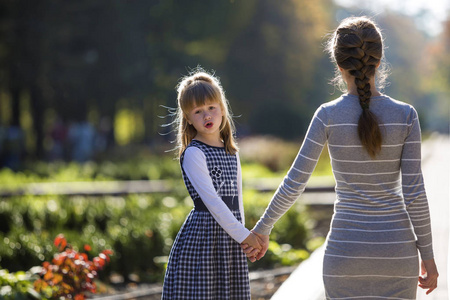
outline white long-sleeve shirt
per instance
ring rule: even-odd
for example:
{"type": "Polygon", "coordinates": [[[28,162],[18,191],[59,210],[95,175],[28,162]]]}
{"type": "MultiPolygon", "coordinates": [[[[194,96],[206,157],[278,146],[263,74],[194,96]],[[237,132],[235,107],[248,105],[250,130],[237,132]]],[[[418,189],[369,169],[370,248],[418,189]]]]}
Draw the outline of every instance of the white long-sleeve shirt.
{"type": "Polygon", "coordinates": [[[207,167],[205,154],[198,147],[188,147],[185,152],[182,166],[191,183],[201,198],[203,202],[211,214],[221,227],[235,240],[240,244],[251,232],[245,227],[242,190],[242,180],[240,160],[237,153],[237,178],[239,209],[242,219],[242,223],[235,217],[228,207],[217,193],[215,189],[207,167]]]}

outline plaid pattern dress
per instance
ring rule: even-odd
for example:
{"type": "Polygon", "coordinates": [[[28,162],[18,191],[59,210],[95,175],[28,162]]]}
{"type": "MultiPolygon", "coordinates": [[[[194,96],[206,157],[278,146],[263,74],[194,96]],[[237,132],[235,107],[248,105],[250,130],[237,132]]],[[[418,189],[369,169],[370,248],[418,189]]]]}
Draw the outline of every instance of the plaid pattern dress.
{"type": "MultiPolygon", "coordinates": [[[[165,276],[162,299],[166,300],[179,299],[187,300],[192,299],[250,299],[250,288],[249,284],[247,260],[238,243],[226,233],[224,229],[220,226],[206,208],[182,167],[183,179],[190,195],[194,202],[195,207],[187,217],[178,234],[171,251],[165,276]]],[[[242,223],[239,207],[237,184],[237,160],[236,155],[228,155],[223,148],[213,147],[195,140],[187,147],[197,147],[204,153],[209,173],[212,179],[215,190],[238,220],[242,223]]],[[[183,166],[184,153],[179,160],[183,166]]]]}

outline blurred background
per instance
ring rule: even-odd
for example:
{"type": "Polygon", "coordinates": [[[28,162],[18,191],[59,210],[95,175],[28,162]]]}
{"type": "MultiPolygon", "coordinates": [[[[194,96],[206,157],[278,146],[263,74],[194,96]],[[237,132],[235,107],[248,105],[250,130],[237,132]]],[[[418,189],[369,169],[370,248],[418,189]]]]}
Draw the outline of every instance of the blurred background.
{"type": "MultiPolygon", "coordinates": [[[[70,1],[42,0],[36,1],[0,0],[0,193],[0,266],[11,271],[25,270],[50,258],[54,251],[51,242],[57,233],[64,233],[74,245],[91,244],[94,252],[109,247],[116,252],[107,273],[114,282],[160,282],[173,239],[192,205],[182,184],[178,163],[175,158],[170,110],[176,106],[176,86],[180,78],[199,65],[220,78],[235,117],[245,182],[262,182],[262,178],[272,178],[274,183],[264,190],[275,188],[295,157],[313,113],[320,104],[338,97],[342,93],[328,83],[334,74],[334,67],[324,50],[327,37],[343,18],[367,14],[378,23],[385,37],[386,59],[392,70],[384,93],[415,106],[419,113],[425,140],[433,132],[448,135],[450,107],[450,3],[446,0],[315,0],[244,0],[191,1],[173,0],[86,0],[70,1]],[[134,181],[134,187],[112,192],[103,187],[60,185],[69,182],[106,182],[134,181]],[[155,190],[137,191],[149,180],[158,180],[155,190]]],[[[306,212],[308,207],[298,206],[276,228],[270,258],[253,268],[298,263],[319,245],[324,233],[310,231],[319,223],[306,212]]],[[[245,192],[246,224],[254,225],[271,196],[247,185],[245,192]]],[[[325,150],[312,180],[322,185],[334,185],[325,150]]]]}
{"type": "Polygon", "coordinates": [[[158,118],[169,113],[161,106],[176,107],[175,87],[180,77],[199,65],[220,77],[238,124],[238,136],[269,134],[283,138],[301,140],[315,107],[340,95],[327,81],[333,77],[333,66],[323,49],[327,36],[345,16],[366,14],[373,17],[383,30],[387,47],[385,56],[393,69],[385,92],[395,98],[415,105],[419,112],[424,131],[448,132],[449,107],[450,38],[449,5],[447,1],[381,1],[321,0],[312,2],[304,0],[275,1],[145,1],[141,0],[101,1],[1,1],[0,8],[0,165],[19,170],[25,160],[67,160],[86,161],[100,158],[102,153],[117,146],[140,145],[151,147],[173,139],[161,125],[171,122],[170,118],[158,118]]]}

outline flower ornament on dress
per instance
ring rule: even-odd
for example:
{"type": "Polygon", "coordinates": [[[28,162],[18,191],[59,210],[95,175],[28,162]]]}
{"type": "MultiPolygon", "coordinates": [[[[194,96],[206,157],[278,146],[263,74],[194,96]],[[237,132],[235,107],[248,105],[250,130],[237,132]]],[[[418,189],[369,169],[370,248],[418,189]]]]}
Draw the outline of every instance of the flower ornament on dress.
{"type": "Polygon", "coordinates": [[[211,175],[213,178],[214,179],[219,179],[222,173],[222,170],[217,167],[214,167],[212,171],[211,170],[211,175]]]}
{"type": "Polygon", "coordinates": [[[218,186],[217,191],[218,193],[222,187],[225,183],[223,180],[221,183],[220,178],[222,174],[222,170],[219,167],[215,166],[211,172],[211,177],[216,186],[218,186]]]}

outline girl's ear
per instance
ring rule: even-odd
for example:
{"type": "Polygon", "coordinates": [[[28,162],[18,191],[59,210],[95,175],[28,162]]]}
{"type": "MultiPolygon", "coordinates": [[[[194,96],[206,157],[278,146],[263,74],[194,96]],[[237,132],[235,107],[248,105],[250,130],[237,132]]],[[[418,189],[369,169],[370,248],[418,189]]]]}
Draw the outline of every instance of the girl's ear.
{"type": "Polygon", "coordinates": [[[191,122],[186,114],[183,114],[183,116],[186,121],[189,125],[192,125],[192,122],[191,122]]]}

